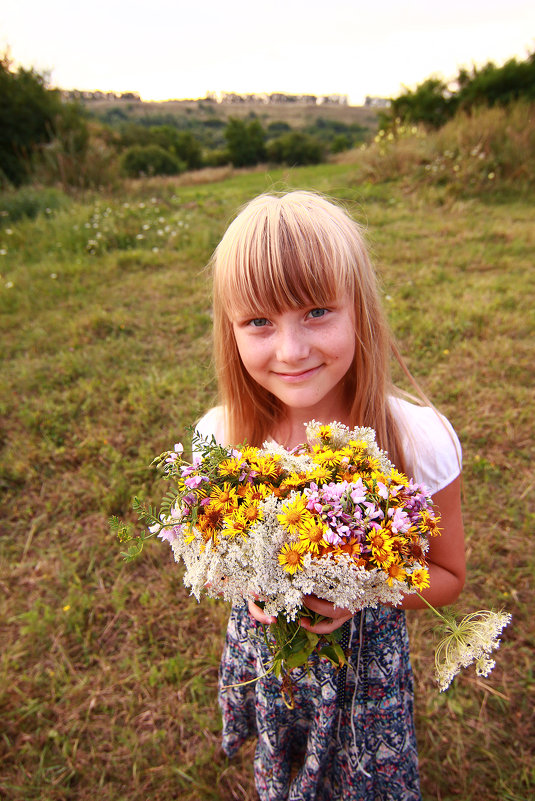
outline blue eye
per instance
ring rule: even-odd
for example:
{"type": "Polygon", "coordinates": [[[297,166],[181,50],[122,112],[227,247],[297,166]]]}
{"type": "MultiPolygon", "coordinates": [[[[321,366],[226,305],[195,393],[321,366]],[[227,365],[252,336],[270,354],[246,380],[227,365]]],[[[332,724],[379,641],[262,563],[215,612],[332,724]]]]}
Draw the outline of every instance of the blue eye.
{"type": "Polygon", "coordinates": [[[249,321],[249,325],[250,325],[254,327],[262,327],[268,324],[268,320],[265,318],[255,318],[249,321]]]}
{"type": "Polygon", "coordinates": [[[326,313],[328,309],[322,308],[314,308],[316,309],[312,309],[309,313],[310,318],[319,318],[323,317],[326,313]]]}

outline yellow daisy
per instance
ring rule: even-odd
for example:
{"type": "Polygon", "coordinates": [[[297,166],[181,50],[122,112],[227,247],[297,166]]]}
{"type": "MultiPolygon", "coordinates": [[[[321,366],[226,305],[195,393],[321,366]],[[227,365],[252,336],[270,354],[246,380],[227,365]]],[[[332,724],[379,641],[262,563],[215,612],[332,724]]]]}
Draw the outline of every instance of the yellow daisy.
{"type": "Polygon", "coordinates": [[[251,524],[259,520],[263,519],[263,511],[259,504],[255,502],[245,502],[240,508],[239,517],[245,520],[250,524],[251,524]]]}
{"type": "Polygon", "coordinates": [[[280,457],[276,454],[272,455],[256,456],[250,463],[251,468],[254,472],[258,473],[260,478],[267,479],[273,479],[279,476],[281,472],[281,467],[279,463],[280,457]]]}
{"type": "Polygon", "coordinates": [[[224,512],[226,514],[237,508],[238,500],[236,488],[227,482],[224,482],[223,487],[215,486],[210,495],[211,502],[209,505],[224,512]]]}
{"type": "Polygon", "coordinates": [[[270,494],[270,487],[265,484],[253,485],[255,484],[248,484],[244,486],[244,492],[243,496],[247,501],[252,502],[258,502],[263,500],[267,498],[270,494]]]}
{"type": "Polygon", "coordinates": [[[327,526],[321,521],[314,517],[313,517],[311,523],[299,531],[300,540],[305,546],[306,550],[313,553],[319,553],[319,548],[328,546],[328,542],[323,538],[327,530],[327,526]]]}
{"type": "Polygon", "coordinates": [[[391,587],[394,580],[404,581],[406,577],[406,573],[400,565],[393,563],[388,567],[387,572],[387,582],[391,587]]]}
{"type": "Polygon", "coordinates": [[[282,547],[278,555],[278,561],[285,571],[291,574],[303,569],[303,555],[305,548],[304,544],[301,542],[296,542],[292,543],[285,543],[282,547]]]}
{"type": "Polygon", "coordinates": [[[418,591],[422,591],[430,586],[429,571],[425,568],[421,568],[414,571],[411,575],[411,583],[418,591]]]}
{"type": "Polygon", "coordinates": [[[306,504],[305,499],[299,495],[291,500],[284,503],[282,512],[277,514],[277,518],[285,530],[292,534],[297,534],[308,525],[313,520],[313,516],[310,511],[306,509],[306,504]]]}
{"type": "Polygon", "coordinates": [[[241,535],[246,538],[248,529],[248,522],[243,518],[239,516],[233,516],[225,519],[224,527],[221,533],[227,537],[234,538],[241,535]]]}
{"type": "Polygon", "coordinates": [[[225,475],[238,476],[241,470],[241,460],[234,457],[226,459],[219,464],[218,469],[219,474],[225,476],[225,475]]]}

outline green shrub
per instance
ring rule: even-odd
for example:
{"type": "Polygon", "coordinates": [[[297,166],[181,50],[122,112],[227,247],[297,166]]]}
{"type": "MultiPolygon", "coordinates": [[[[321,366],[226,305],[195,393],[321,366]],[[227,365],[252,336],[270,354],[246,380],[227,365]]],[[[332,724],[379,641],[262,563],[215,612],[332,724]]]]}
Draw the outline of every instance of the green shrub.
{"type": "Polygon", "coordinates": [[[185,170],[186,165],[172,154],[158,145],[153,145],[149,144],[144,146],[140,145],[135,145],[127,149],[123,154],[121,158],[121,171],[128,177],[133,178],[143,176],[166,175],[175,175],[179,174],[185,170]]]}
{"type": "Polygon", "coordinates": [[[24,218],[34,219],[40,213],[49,214],[58,209],[64,207],[69,203],[68,199],[61,191],[51,188],[44,188],[40,189],[30,186],[26,186],[16,190],[8,190],[0,193],[0,223],[12,223],[24,218]]]}
{"type": "Polygon", "coordinates": [[[317,164],[323,161],[324,157],[324,149],[322,143],[315,138],[305,133],[298,131],[293,131],[269,141],[266,148],[268,159],[273,162],[291,165],[304,165],[317,164]]]}
{"type": "Polygon", "coordinates": [[[265,147],[265,132],[257,118],[248,122],[240,119],[231,117],[225,129],[225,136],[229,157],[232,164],[237,167],[252,166],[264,160],[266,152],[265,147]]]}

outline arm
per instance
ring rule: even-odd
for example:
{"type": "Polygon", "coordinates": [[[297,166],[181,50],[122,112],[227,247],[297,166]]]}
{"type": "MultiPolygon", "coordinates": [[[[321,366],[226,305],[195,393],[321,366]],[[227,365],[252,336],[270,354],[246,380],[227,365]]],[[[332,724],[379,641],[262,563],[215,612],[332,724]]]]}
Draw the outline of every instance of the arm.
{"type": "MultiPolygon", "coordinates": [[[[435,507],[441,516],[440,527],[442,532],[440,536],[431,538],[429,550],[427,555],[429,568],[430,587],[421,593],[432,606],[448,605],[454,602],[461,592],[465,578],[464,530],[462,521],[460,491],[461,480],[460,476],[433,496],[435,507]]],[[[301,626],[317,633],[329,633],[339,627],[353,615],[346,609],[335,607],[330,603],[312,595],[304,598],[304,603],[311,609],[330,619],[311,627],[306,619],[301,619],[301,626]]],[[[405,595],[399,607],[406,609],[425,608],[425,603],[415,594],[405,595]]],[[[253,617],[268,625],[276,618],[265,615],[259,607],[250,602],[249,609],[253,617]]]]}
{"type": "MultiPolygon", "coordinates": [[[[441,536],[431,538],[429,550],[427,555],[429,568],[430,587],[421,593],[430,604],[437,607],[452,604],[458,597],[464,585],[466,569],[464,545],[464,529],[462,520],[460,491],[461,481],[460,476],[433,496],[435,507],[441,516],[440,524],[441,536]]],[[[424,602],[416,595],[405,595],[400,606],[405,609],[425,608],[424,602]]]]}

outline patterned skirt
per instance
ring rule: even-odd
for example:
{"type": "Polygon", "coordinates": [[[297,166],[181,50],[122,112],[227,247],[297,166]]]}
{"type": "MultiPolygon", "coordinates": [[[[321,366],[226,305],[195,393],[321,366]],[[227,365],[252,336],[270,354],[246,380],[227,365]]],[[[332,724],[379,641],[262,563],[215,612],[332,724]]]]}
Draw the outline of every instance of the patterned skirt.
{"type": "Polygon", "coordinates": [[[255,782],[261,801],[420,801],[417,753],[413,717],[413,685],[404,612],[379,605],[376,609],[367,608],[352,619],[350,633],[351,655],[345,681],[345,692],[340,691],[339,672],[325,659],[312,659],[308,670],[301,668],[291,671],[295,708],[290,711],[283,702],[280,682],[273,674],[263,676],[271,654],[263,640],[262,627],[250,616],[246,607],[234,607],[231,613],[221,665],[219,698],[223,716],[223,748],[228,756],[234,755],[242,743],[251,736],[258,736],[255,760],[255,782]]]}

